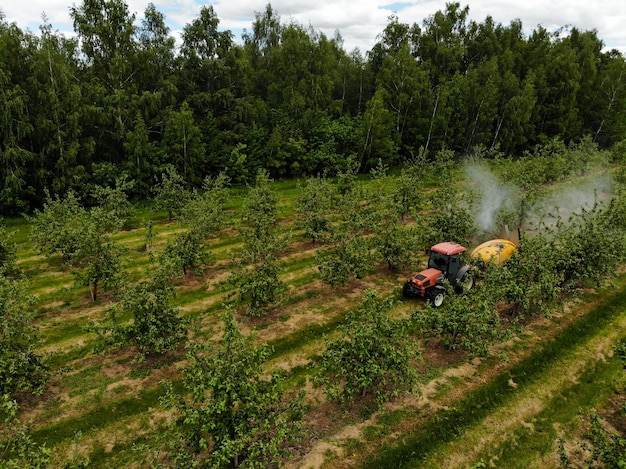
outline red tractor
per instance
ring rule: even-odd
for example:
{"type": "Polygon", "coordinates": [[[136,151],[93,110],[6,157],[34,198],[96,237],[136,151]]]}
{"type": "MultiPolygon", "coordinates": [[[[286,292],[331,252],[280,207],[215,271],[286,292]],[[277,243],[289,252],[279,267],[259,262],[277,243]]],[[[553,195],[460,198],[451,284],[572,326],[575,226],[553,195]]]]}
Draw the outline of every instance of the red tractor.
{"type": "MultiPolygon", "coordinates": [[[[442,280],[446,279],[457,294],[469,290],[473,287],[474,281],[470,267],[461,258],[461,253],[465,252],[466,248],[459,244],[452,242],[444,242],[436,245],[431,248],[427,269],[409,278],[405,284],[403,290],[404,295],[408,297],[422,297],[428,299],[434,307],[442,306],[446,290],[442,280]]],[[[471,253],[471,258],[477,261],[478,266],[490,263],[503,267],[509,259],[519,250],[516,243],[507,239],[493,239],[485,242],[473,249],[471,253]]]]}
{"type": "Polygon", "coordinates": [[[443,242],[431,247],[427,268],[408,279],[403,288],[404,295],[408,297],[424,297],[436,308],[442,305],[446,291],[443,280],[448,280],[455,292],[460,293],[471,289],[473,285],[473,279],[468,265],[461,259],[461,253],[465,252],[466,248],[459,244],[452,242],[443,242]]]}

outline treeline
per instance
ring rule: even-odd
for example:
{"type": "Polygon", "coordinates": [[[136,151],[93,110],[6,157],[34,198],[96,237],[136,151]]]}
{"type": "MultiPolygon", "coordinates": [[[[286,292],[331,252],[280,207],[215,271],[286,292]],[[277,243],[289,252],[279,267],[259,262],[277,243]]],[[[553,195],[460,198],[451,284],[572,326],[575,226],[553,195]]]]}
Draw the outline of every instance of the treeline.
{"type": "Polygon", "coordinates": [[[53,195],[73,190],[86,201],[95,186],[113,186],[121,178],[133,183],[132,195],[141,198],[149,196],[156,180],[170,164],[191,186],[199,186],[206,176],[225,172],[234,183],[252,182],[259,169],[266,169],[272,177],[287,177],[353,170],[368,171],[380,161],[389,166],[446,148],[462,154],[477,146],[516,156],[554,139],[569,143],[587,135],[603,149],[624,140],[626,121],[626,65],[619,51],[602,52],[603,44],[595,31],[548,31],[540,26],[527,36],[519,19],[505,26],[488,17],[481,23],[468,20],[469,8],[453,2],[418,25],[403,24],[393,15],[371,51],[345,51],[340,35],[330,38],[310,27],[284,22],[270,4],[258,13],[239,45],[230,31],[221,30],[216,11],[208,5],[183,30],[178,48],[162,14],[151,3],[138,22],[123,0],[86,0],[70,9],[76,37],[66,38],[45,21],[38,34],[21,30],[0,16],[0,156],[0,208],[4,214],[27,212],[42,205],[46,189],[53,195]]]}

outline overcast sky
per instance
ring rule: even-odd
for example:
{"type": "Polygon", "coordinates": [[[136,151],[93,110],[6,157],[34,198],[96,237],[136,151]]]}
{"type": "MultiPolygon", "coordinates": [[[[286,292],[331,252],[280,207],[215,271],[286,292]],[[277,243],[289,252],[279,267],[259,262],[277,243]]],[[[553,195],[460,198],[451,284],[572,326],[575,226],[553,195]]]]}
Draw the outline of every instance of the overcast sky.
{"type": "MultiPolygon", "coordinates": [[[[396,13],[401,23],[422,25],[423,20],[437,11],[445,9],[446,0],[422,0],[393,2],[389,0],[268,0],[221,0],[213,2],[198,0],[152,0],[156,8],[166,16],[166,21],[174,36],[178,36],[181,29],[197,16],[202,5],[212,5],[220,20],[220,29],[232,31],[239,42],[243,30],[250,30],[256,12],[262,12],[269,2],[283,23],[292,22],[323,32],[331,38],[338,30],[344,40],[344,50],[350,52],[357,46],[363,54],[370,50],[387,24],[389,15],[396,13]]],[[[574,26],[581,30],[596,30],[606,49],[617,49],[626,56],[626,2],[620,0],[491,0],[460,1],[461,6],[469,5],[471,19],[481,23],[489,14],[498,23],[508,26],[512,20],[521,19],[525,33],[531,33],[539,24],[551,32],[565,26],[574,26]]],[[[70,6],[82,4],[82,0],[1,0],[0,8],[9,24],[14,22],[22,29],[38,33],[44,11],[53,28],[69,36],[74,33],[69,13],[70,6]]],[[[127,0],[130,12],[135,14],[139,22],[150,0],[127,0]]]]}

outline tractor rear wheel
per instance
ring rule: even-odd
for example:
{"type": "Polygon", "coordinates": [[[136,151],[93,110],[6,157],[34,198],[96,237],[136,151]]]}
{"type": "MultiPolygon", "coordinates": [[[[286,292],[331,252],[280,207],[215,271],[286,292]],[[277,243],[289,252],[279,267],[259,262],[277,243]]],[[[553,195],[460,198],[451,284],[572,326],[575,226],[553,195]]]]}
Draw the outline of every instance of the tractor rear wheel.
{"type": "Polygon", "coordinates": [[[466,292],[472,289],[474,284],[474,278],[468,273],[467,273],[459,280],[458,284],[461,288],[461,292],[466,292]]]}

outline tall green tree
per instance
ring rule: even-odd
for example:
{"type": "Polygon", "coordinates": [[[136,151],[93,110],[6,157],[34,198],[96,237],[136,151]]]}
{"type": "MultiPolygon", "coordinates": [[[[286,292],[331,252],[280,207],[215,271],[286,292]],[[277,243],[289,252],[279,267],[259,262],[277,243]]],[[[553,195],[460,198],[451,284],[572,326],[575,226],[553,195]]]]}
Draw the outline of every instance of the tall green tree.
{"type": "Polygon", "coordinates": [[[37,187],[39,194],[44,189],[48,189],[54,193],[62,194],[70,188],[79,192],[84,189],[88,174],[86,164],[92,160],[91,142],[85,138],[82,125],[85,111],[81,86],[78,80],[78,43],[76,39],[68,39],[53,30],[51,24],[43,24],[40,28],[41,33],[37,53],[34,60],[32,82],[38,98],[30,103],[37,132],[33,139],[33,144],[37,149],[37,178],[42,187],[37,187]]]}
{"type": "Polygon", "coordinates": [[[30,79],[30,69],[32,65],[33,41],[32,37],[21,32],[15,24],[9,25],[0,17],[0,85],[0,107],[3,111],[0,115],[0,205],[7,214],[27,210],[35,194],[34,182],[28,170],[35,160],[35,155],[28,142],[34,130],[33,124],[29,111],[29,94],[27,86],[30,79]]]}
{"type": "Polygon", "coordinates": [[[136,75],[138,71],[135,14],[130,14],[128,6],[123,0],[84,0],[81,5],[70,7],[70,15],[86,61],[83,78],[85,98],[91,101],[94,108],[84,123],[89,129],[102,160],[117,163],[122,162],[124,153],[123,146],[126,133],[132,127],[131,122],[136,117],[135,97],[138,93],[136,75]]]}
{"type": "Polygon", "coordinates": [[[203,179],[205,164],[205,147],[202,141],[202,133],[200,129],[196,124],[191,110],[186,101],[181,107],[179,111],[171,111],[167,114],[165,122],[165,129],[163,143],[163,149],[169,157],[170,162],[187,182],[193,184],[199,184],[203,179]]]}
{"type": "MultiPolygon", "coordinates": [[[[428,73],[413,56],[411,50],[412,38],[415,33],[415,29],[399,22],[397,16],[392,16],[380,37],[380,42],[374,47],[374,52],[381,55],[375,59],[379,62],[380,69],[376,75],[377,86],[385,88],[386,106],[388,110],[394,117],[394,132],[399,143],[413,149],[416,143],[412,140],[419,136],[421,123],[417,118],[428,94],[428,73]]],[[[394,161],[387,161],[389,165],[394,161]]]]}

